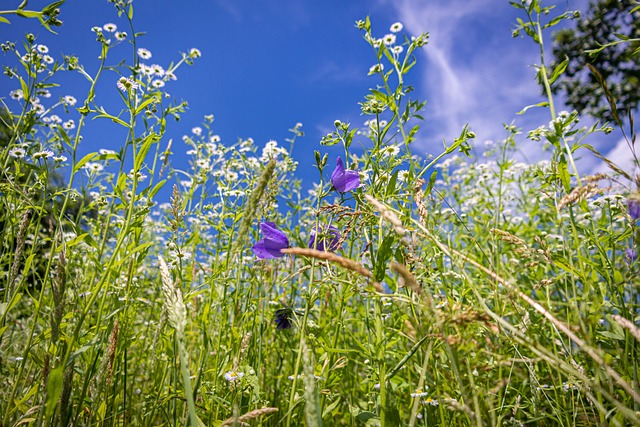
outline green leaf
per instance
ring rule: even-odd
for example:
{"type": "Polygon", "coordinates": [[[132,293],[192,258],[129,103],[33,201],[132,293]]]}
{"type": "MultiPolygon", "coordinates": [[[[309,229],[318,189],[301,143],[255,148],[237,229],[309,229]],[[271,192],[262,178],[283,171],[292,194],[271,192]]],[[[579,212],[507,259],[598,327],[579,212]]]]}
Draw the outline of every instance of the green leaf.
{"type": "Polygon", "coordinates": [[[568,194],[571,190],[570,175],[568,168],[568,164],[566,159],[564,155],[561,155],[558,164],[558,172],[561,182],[563,185],[564,189],[568,194]]]}
{"type": "Polygon", "coordinates": [[[552,84],[556,81],[559,76],[563,74],[567,67],[569,61],[568,57],[565,57],[565,60],[558,64],[553,71],[551,76],[549,79],[549,83],[552,84]]]}
{"type": "Polygon", "coordinates": [[[46,390],[47,396],[45,413],[47,418],[50,418],[54,413],[56,408],[63,389],[63,366],[58,366],[50,372],[47,381],[46,390]]]}
{"type": "Polygon", "coordinates": [[[134,170],[139,171],[145,159],[150,148],[153,143],[159,141],[159,136],[154,132],[152,132],[143,139],[141,146],[138,152],[136,153],[136,157],[134,161],[134,170]]]}
{"type": "Polygon", "coordinates": [[[138,115],[150,104],[154,102],[159,102],[159,98],[160,94],[158,91],[157,95],[151,96],[141,103],[136,109],[134,114],[137,116],[138,115]]]}
{"type": "Polygon", "coordinates": [[[10,24],[10,21],[7,19],[1,16],[0,17],[0,22],[8,24],[10,24]]]}
{"type": "Polygon", "coordinates": [[[373,274],[376,281],[381,282],[383,281],[386,273],[386,269],[388,261],[392,258],[393,253],[392,246],[394,242],[395,238],[395,234],[388,234],[383,240],[378,250],[375,258],[374,269],[373,274]]]}
{"type": "Polygon", "coordinates": [[[425,191],[425,194],[430,194],[435,184],[437,178],[438,172],[436,169],[435,171],[433,171],[430,177],[427,187],[425,191]]]}
{"type": "Polygon", "coordinates": [[[531,108],[538,107],[548,107],[549,105],[550,104],[546,101],[541,102],[536,104],[529,105],[525,107],[520,111],[515,114],[521,115],[531,108]]]}
{"type": "Polygon", "coordinates": [[[93,152],[84,156],[73,168],[73,172],[74,174],[78,172],[86,163],[94,159],[97,155],[97,153],[93,152]]]}
{"type": "Polygon", "coordinates": [[[26,18],[37,18],[41,16],[43,12],[31,11],[17,10],[15,11],[17,15],[26,18]]]}
{"type": "Polygon", "coordinates": [[[387,185],[386,192],[385,191],[386,196],[390,196],[394,194],[396,189],[397,178],[398,176],[399,170],[396,170],[391,176],[389,181],[387,185]]]}

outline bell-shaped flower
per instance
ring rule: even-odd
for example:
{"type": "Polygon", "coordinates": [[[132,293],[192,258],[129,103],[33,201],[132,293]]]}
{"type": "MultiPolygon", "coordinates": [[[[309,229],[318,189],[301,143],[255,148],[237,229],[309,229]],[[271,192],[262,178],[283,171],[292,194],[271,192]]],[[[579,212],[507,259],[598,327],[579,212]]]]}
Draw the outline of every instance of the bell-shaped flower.
{"type": "Polygon", "coordinates": [[[284,256],[281,250],[289,247],[289,240],[283,232],[277,229],[276,225],[272,222],[263,222],[259,224],[263,235],[263,238],[254,245],[252,249],[256,256],[261,259],[276,258],[284,256]]]}
{"type": "Polygon", "coordinates": [[[340,238],[341,237],[340,232],[337,227],[330,225],[324,227],[317,225],[310,233],[310,237],[309,248],[325,251],[333,252],[339,248],[340,238]]]}
{"type": "Polygon", "coordinates": [[[628,198],[627,203],[628,212],[633,221],[637,221],[640,217],[640,204],[637,200],[633,199],[629,199],[628,198]]]}
{"type": "Polygon", "coordinates": [[[345,170],[343,161],[342,161],[341,157],[337,157],[336,163],[336,167],[333,172],[331,176],[331,181],[333,186],[337,191],[341,193],[345,193],[355,189],[360,186],[360,178],[358,172],[353,170],[345,170]]]}

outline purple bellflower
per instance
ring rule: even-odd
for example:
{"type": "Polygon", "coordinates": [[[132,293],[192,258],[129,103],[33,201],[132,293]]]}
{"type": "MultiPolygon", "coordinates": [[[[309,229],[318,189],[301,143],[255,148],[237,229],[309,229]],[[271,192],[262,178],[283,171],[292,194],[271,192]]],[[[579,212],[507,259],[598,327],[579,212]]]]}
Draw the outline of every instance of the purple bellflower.
{"type": "Polygon", "coordinates": [[[630,248],[629,248],[625,250],[626,257],[629,264],[633,264],[638,259],[638,255],[636,251],[634,249],[630,248]]]}
{"type": "Polygon", "coordinates": [[[336,163],[336,167],[331,176],[331,181],[333,186],[337,191],[341,193],[345,193],[355,189],[360,186],[360,180],[358,172],[353,170],[345,170],[343,162],[341,157],[337,157],[336,163]]]}
{"type": "Polygon", "coordinates": [[[264,238],[257,242],[252,248],[256,256],[261,259],[278,258],[284,256],[281,250],[289,247],[289,241],[285,234],[276,228],[275,224],[271,222],[261,222],[260,227],[264,238]]]}
{"type": "Polygon", "coordinates": [[[627,204],[628,212],[633,221],[637,221],[640,217],[640,203],[634,199],[627,199],[627,204]]]}
{"type": "Polygon", "coordinates": [[[331,225],[323,227],[318,225],[310,232],[310,237],[309,248],[314,248],[321,251],[326,251],[333,252],[339,248],[340,238],[340,231],[334,226],[331,225]]]}
{"type": "Polygon", "coordinates": [[[279,330],[290,329],[292,326],[292,322],[293,310],[289,308],[285,308],[275,311],[275,317],[276,329],[279,330]]]}

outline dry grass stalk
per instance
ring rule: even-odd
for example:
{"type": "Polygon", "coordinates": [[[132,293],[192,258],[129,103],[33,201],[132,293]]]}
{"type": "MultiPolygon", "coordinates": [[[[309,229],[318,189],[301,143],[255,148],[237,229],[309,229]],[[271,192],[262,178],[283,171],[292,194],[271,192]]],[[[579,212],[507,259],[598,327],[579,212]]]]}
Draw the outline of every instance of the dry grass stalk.
{"type": "Polygon", "coordinates": [[[506,231],[495,228],[491,228],[490,230],[491,232],[500,236],[501,240],[505,241],[505,242],[519,246],[523,246],[526,247],[526,245],[525,241],[514,235],[506,231]]]}
{"type": "Polygon", "coordinates": [[[271,159],[266,165],[255,187],[249,196],[243,213],[242,220],[239,227],[237,235],[238,237],[232,249],[233,252],[243,247],[245,238],[249,233],[249,229],[255,218],[259,205],[271,179],[274,174],[277,164],[276,159],[271,159]]]}
{"type": "Polygon", "coordinates": [[[158,257],[162,283],[162,288],[164,296],[164,304],[168,317],[169,322],[176,331],[180,337],[184,337],[184,331],[186,327],[186,307],[183,300],[181,290],[175,285],[166,263],[162,257],[158,257]]]}
{"type": "Polygon", "coordinates": [[[550,312],[539,303],[526,294],[516,288],[513,284],[479,263],[460,252],[446,247],[440,241],[435,241],[438,247],[447,254],[454,255],[464,260],[482,271],[494,280],[502,285],[510,291],[516,294],[553,324],[556,328],[560,330],[597,363],[604,368],[607,373],[613,378],[615,382],[623,388],[633,398],[635,402],[640,403],[640,394],[635,390],[621,377],[619,373],[609,366],[598,352],[575,334],[568,325],[559,320],[550,312]]]}
{"type": "MultiPolygon", "coordinates": [[[[294,247],[294,248],[281,249],[281,253],[299,255],[330,261],[350,270],[358,273],[367,278],[372,278],[372,273],[360,264],[350,259],[342,257],[330,252],[321,251],[309,248],[294,247]]],[[[384,292],[384,291],[380,284],[372,280],[372,284],[377,292],[384,292]]]]}
{"type": "Polygon", "coordinates": [[[171,153],[172,142],[171,138],[169,141],[166,149],[162,155],[161,158],[163,162],[160,170],[159,175],[160,177],[163,176],[166,167],[168,163],[169,157],[171,153]]]}
{"type": "Polygon", "coordinates": [[[581,178],[582,181],[587,183],[596,182],[597,182],[604,179],[608,179],[609,177],[607,174],[603,173],[596,173],[598,174],[586,176],[581,178]]]}
{"type": "Polygon", "coordinates": [[[371,196],[369,195],[364,195],[365,199],[380,213],[383,218],[390,222],[394,229],[394,230],[398,235],[403,236],[406,234],[406,231],[402,224],[401,220],[397,216],[391,209],[371,196]]]}
{"type": "Polygon", "coordinates": [[[108,350],[108,360],[107,383],[108,387],[111,383],[113,371],[113,366],[117,347],[119,324],[117,318],[114,323],[114,326],[111,334],[110,334],[108,350]]]}
{"type": "Polygon", "coordinates": [[[222,422],[220,426],[224,426],[231,425],[235,422],[239,423],[243,423],[252,419],[258,418],[268,414],[274,413],[278,411],[278,408],[272,407],[266,407],[264,408],[256,409],[236,418],[232,417],[222,422]]]}
{"type": "Polygon", "coordinates": [[[238,370],[238,366],[241,364],[249,344],[252,335],[250,332],[245,334],[241,343],[239,354],[233,366],[233,370],[236,371],[238,370]]]}
{"type": "Polygon", "coordinates": [[[393,262],[391,265],[391,269],[400,275],[405,286],[408,286],[411,290],[419,295],[422,294],[422,288],[415,278],[411,272],[409,272],[405,266],[401,264],[393,262]]]}
{"type": "Polygon", "coordinates": [[[622,327],[628,330],[635,339],[640,342],[640,329],[634,323],[627,319],[619,315],[613,315],[612,318],[622,327]]]}
{"type": "Polygon", "coordinates": [[[426,181],[423,179],[418,179],[414,185],[414,197],[418,210],[419,215],[422,220],[422,223],[426,225],[428,216],[428,212],[424,203],[424,193],[422,187],[426,181]]]}
{"type": "Polygon", "coordinates": [[[21,262],[21,260],[24,248],[25,238],[25,234],[29,220],[31,215],[31,211],[27,209],[24,213],[21,221],[19,225],[18,233],[16,237],[16,246],[15,250],[14,259],[11,267],[9,277],[7,294],[10,298],[13,290],[14,282],[18,276],[18,272],[21,262]]]}
{"type": "Polygon", "coordinates": [[[598,187],[598,181],[592,181],[584,185],[576,188],[566,195],[559,201],[558,206],[558,211],[569,205],[573,205],[575,203],[590,197],[596,194],[601,193],[606,189],[598,187]]]}

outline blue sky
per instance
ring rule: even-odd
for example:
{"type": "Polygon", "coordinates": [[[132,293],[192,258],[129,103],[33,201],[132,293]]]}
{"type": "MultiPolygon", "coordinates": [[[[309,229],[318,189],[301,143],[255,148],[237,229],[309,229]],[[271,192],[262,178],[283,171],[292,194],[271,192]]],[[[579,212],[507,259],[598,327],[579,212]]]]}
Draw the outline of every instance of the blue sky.
{"type": "MultiPolygon", "coordinates": [[[[179,143],[181,136],[200,123],[205,114],[215,114],[214,130],[228,145],[240,138],[252,137],[260,146],[273,139],[283,143],[294,123],[301,122],[306,135],[296,145],[294,156],[300,163],[300,176],[308,183],[316,179],[312,171],[314,149],[327,150],[319,145],[320,138],[332,129],[335,118],[360,127],[366,118],[361,116],[358,103],[379,80],[366,74],[376,57],[354,25],[355,20],[370,16],[374,35],[380,37],[388,33],[391,24],[400,20],[409,34],[430,33],[430,43],[417,55],[418,65],[409,73],[408,82],[416,88],[415,96],[428,101],[419,141],[414,146],[418,154],[439,154],[443,138],[451,142],[467,121],[478,136],[477,145],[488,139],[499,140],[505,136],[502,123],[514,121],[526,131],[549,122],[547,110],[531,110],[524,116],[515,115],[523,106],[543,101],[531,65],[539,62],[538,49],[530,40],[511,36],[517,16],[523,16],[505,0],[379,0],[365,1],[328,0],[318,1],[285,0],[273,1],[225,0],[181,2],[166,0],[135,0],[135,31],[147,33],[138,40],[138,46],[148,48],[154,55],[149,62],[166,66],[192,47],[200,49],[202,56],[193,67],[180,68],[177,80],[164,87],[172,96],[189,102],[189,108],[179,123],[171,123],[167,136],[174,139],[174,166],[186,167],[185,147],[179,143]]],[[[118,18],[114,7],[105,0],[69,0],[62,9],[63,26],[58,29],[59,36],[49,34],[33,20],[12,18],[12,26],[1,26],[2,38],[19,42],[27,31],[37,34],[38,42],[49,46],[51,55],[75,54],[90,72],[97,67],[98,44],[89,28],[111,22],[129,33],[125,20],[118,18]]],[[[105,131],[108,124],[90,123],[84,148],[88,152],[121,144],[117,136],[105,131]]],[[[64,75],[59,80],[67,93],[84,100],[88,83],[77,75],[64,75]]],[[[531,162],[543,157],[538,142],[526,141],[520,145],[522,156],[531,162]]],[[[620,135],[600,136],[590,142],[606,153],[616,146],[620,135]]],[[[587,6],[584,0],[563,0],[557,8],[562,11],[587,6]]],[[[0,81],[0,96],[6,96],[16,82],[3,77],[0,81]]],[[[583,159],[583,166],[592,169],[600,167],[593,158],[583,159]]],[[[29,8],[36,9],[49,2],[30,1],[29,8]]],[[[121,45],[122,54],[131,58],[128,45],[121,45]]],[[[117,76],[113,73],[106,81],[115,82],[117,76]]]]}

